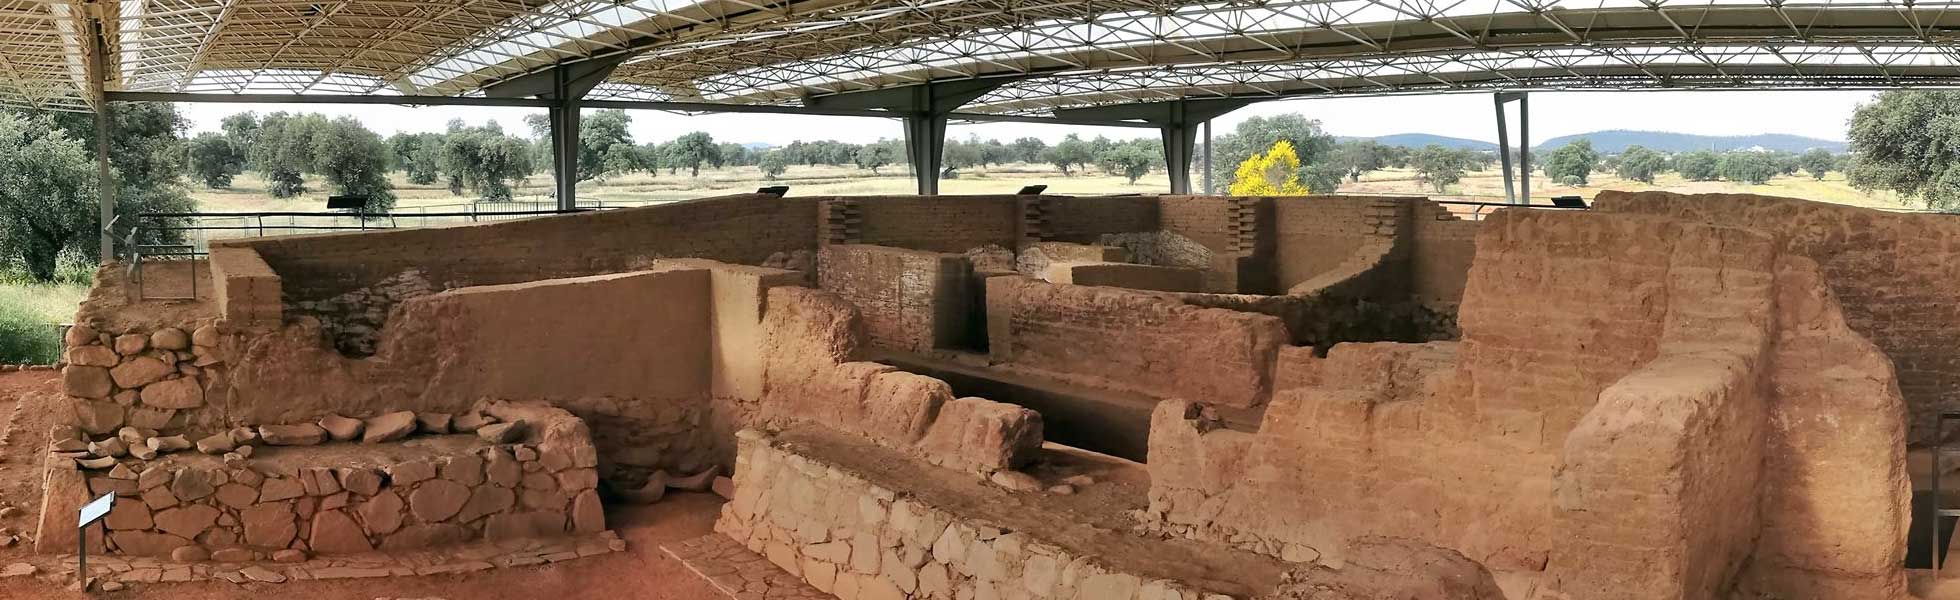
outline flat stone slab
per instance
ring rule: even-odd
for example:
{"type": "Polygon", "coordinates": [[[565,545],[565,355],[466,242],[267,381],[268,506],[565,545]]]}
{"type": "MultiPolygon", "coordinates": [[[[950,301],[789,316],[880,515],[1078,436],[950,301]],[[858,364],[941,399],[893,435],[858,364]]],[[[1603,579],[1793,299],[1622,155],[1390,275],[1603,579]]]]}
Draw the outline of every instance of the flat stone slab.
{"type": "Polygon", "coordinates": [[[836,597],[823,592],[778,567],[762,556],[752,552],[736,541],[718,532],[689,540],[662,545],[660,550],[682,563],[691,571],[711,584],[727,598],[737,600],[832,600],[836,597]]]}

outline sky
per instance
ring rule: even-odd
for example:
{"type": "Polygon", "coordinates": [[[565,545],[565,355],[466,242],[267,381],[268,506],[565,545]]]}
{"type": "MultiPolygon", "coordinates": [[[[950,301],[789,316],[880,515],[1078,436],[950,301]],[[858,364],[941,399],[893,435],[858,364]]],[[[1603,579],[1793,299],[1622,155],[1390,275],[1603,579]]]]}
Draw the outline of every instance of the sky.
{"type": "MultiPolygon", "coordinates": [[[[1837,141],[1844,140],[1845,126],[1858,104],[1870,101],[1875,92],[1825,91],[1644,91],[1636,92],[1532,92],[1530,99],[1533,143],[1557,136],[1613,129],[1667,131],[1713,135],[1785,133],[1837,141]]],[[[1495,142],[1497,128],[1489,93],[1414,96],[1317,98],[1264,102],[1228,114],[1214,121],[1214,134],[1222,134],[1246,118],[1296,112],[1318,121],[1332,135],[1366,137],[1403,133],[1425,133],[1495,142]]],[[[641,143],[666,141],[692,131],[706,131],[719,141],[784,145],[792,141],[832,139],[856,144],[903,136],[899,123],[893,119],[759,114],[680,115],[658,111],[631,111],[634,139],[641,143]]],[[[441,131],[453,117],[473,123],[496,119],[508,132],[529,133],[522,117],[544,109],[489,107],[410,107],[354,105],[264,105],[211,103],[184,105],[195,132],[217,131],[222,117],[239,112],[306,111],[355,116],[378,133],[441,131]]],[[[949,126],[950,138],[1012,139],[1031,136],[1053,142],[1070,133],[1126,138],[1156,136],[1151,129],[1067,126],[1020,123],[987,123],[949,126]]]]}

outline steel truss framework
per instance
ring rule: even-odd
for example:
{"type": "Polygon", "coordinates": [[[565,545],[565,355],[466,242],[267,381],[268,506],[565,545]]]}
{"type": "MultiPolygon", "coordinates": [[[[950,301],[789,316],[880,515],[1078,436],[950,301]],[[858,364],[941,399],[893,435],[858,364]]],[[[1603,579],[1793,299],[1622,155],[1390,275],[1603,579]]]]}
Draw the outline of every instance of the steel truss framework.
{"type": "Polygon", "coordinates": [[[596,59],[624,60],[586,99],[706,105],[803,106],[808,98],[950,80],[1001,77],[1010,81],[959,109],[968,114],[1046,116],[1058,109],[1167,99],[1266,98],[1307,95],[1436,93],[1500,89],[1665,89],[1882,88],[1960,85],[1959,2],[1724,0],[1282,0],[1199,3],[1129,0],[56,0],[0,0],[0,104],[85,110],[90,104],[95,23],[106,54],[100,78],[109,92],[450,96],[478,96],[489,86],[571,62],[596,59]]]}

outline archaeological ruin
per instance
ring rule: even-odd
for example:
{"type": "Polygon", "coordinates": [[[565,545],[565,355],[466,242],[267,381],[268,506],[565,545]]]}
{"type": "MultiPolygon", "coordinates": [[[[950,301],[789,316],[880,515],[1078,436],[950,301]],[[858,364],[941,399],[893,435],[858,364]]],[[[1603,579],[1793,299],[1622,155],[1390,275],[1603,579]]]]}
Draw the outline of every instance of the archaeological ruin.
{"type": "Polygon", "coordinates": [[[58,557],[85,545],[108,558],[190,566],[187,577],[226,577],[245,565],[286,579],[391,575],[373,556],[416,551],[469,555],[468,570],[584,560],[626,544],[608,530],[608,507],[659,502],[670,488],[724,494],[712,534],[664,548],[733,599],[838,597],[843,600],[1904,599],[1917,452],[1940,440],[1939,413],[1960,408],[1960,219],[1762,197],[1604,192],[1585,210],[1516,207],[1473,214],[1418,197],[733,196],[477,225],[216,240],[194,271],[154,263],[141,278],[200,277],[195,300],[140,299],[123,264],[105,267],[69,333],[61,381],[71,415],[46,451],[36,551],[58,557]],[[75,510],[110,490],[118,495],[104,527],[76,533],[75,510]]]}

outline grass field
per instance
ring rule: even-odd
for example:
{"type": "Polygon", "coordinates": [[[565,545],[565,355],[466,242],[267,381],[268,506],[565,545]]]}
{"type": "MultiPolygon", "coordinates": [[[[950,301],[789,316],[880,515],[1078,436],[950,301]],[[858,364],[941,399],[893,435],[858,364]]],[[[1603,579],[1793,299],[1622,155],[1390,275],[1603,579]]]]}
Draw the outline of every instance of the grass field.
{"type": "MultiPolygon", "coordinates": [[[[605,180],[581,182],[579,190],[580,205],[608,206],[645,204],[751,191],[767,185],[789,185],[793,195],[911,194],[915,183],[904,167],[882,169],[879,174],[847,166],[794,166],[776,180],[765,179],[754,166],[703,170],[700,175],[635,173],[605,180]]],[[[1760,186],[1720,181],[1692,182],[1668,172],[1651,184],[1620,179],[1610,174],[1595,174],[1584,187],[1559,186],[1542,176],[1532,178],[1533,198],[1573,195],[1589,198],[1602,189],[1635,191],[1664,190],[1686,193],[1745,193],[1791,197],[1877,208],[1903,207],[1890,193],[1868,193],[1853,188],[1836,172],[1819,181],[1806,176],[1778,177],[1760,186]]],[[[1093,169],[1066,177],[1048,165],[1015,164],[965,171],[957,179],[941,180],[941,194],[1011,193],[1028,184],[1046,184],[1052,194],[1162,193],[1169,185],[1164,172],[1153,172],[1132,184],[1120,176],[1105,175],[1093,169]]],[[[308,181],[312,192],[295,198],[275,199],[265,192],[264,180],[249,172],[238,177],[231,188],[218,190],[195,187],[192,192],[202,212],[322,211],[327,194],[319,181],[308,181]]],[[[1503,198],[1503,183],[1498,170],[1472,172],[1440,195],[1417,181],[1412,170],[1392,169],[1368,173],[1358,182],[1343,183],[1339,193],[1424,195],[1475,200],[1497,200],[1503,198]]],[[[469,197],[453,195],[443,186],[410,184],[395,173],[398,212],[468,210],[469,197]]],[[[539,174],[516,184],[515,200],[550,205],[551,177],[539,174]]]]}
{"type": "Polygon", "coordinates": [[[89,288],[86,277],[64,277],[54,283],[38,283],[15,277],[0,278],[0,363],[48,364],[58,358],[60,342],[58,324],[70,322],[78,305],[86,296],[89,288]]]}

